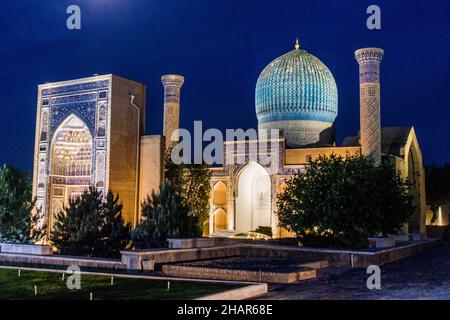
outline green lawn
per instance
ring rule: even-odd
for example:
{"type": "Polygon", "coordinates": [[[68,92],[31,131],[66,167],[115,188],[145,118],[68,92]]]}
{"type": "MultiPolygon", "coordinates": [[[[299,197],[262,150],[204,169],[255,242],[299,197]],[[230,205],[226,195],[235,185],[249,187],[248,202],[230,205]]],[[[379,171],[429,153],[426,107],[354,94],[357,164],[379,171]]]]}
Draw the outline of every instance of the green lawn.
{"type": "MultiPolygon", "coordinates": [[[[25,270],[21,270],[21,276],[18,278],[18,271],[10,269],[0,269],[0,300],[41,300],[45,299],[58,300],[89,300],[92,291],[94,300],[131,300],[168,299],[193,299],[204,295],[211,294],[235,288],[235,286],[223,284],[217,284],[193,282],[171,281],[169,292],[167,289],[167,281],[124,278],[114,277],[114,284],[111,286],[111,277],[95,275],[81,275],[81,290],[69,290],[66,285],[66,281],[63,281],[61,273],[29,271],[25,270]],[[38,294],[35,296],[34,286],[37,286],[38,294]]],[[[69,275],[65,274],[65,280],[69,275]]]]}

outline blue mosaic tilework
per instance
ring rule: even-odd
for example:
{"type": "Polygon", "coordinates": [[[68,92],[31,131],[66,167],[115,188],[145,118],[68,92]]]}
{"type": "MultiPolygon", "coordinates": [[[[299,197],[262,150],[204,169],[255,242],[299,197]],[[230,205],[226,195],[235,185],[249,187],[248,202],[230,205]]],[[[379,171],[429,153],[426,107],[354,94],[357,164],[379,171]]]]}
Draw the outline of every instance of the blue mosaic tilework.
{"type": "Polygon", "coordinates": [[[50,133],[52,134],[58,127],[70,114],[74,114],[84,121],[89,128],[93,136],[94,134],[96,116],[97,102],[99,96],[98,90],[101,90],[102,96],[107,96],[110,80],[102,80],[100,81],[96,81],[64,86],[48,89],[43,89],[41,95],[45,96],[42,100],[43,104],[50,104],[51,106],[50,133]]]}
{"type": "Polygon", "coordinates": [[[332,74],[328,68],[316,57],[303,50],[296,49],[287,53],[271,62],[261,73],[256,86],[255,99],[257,117],[259,122],[268,122],[280,120],[316,120],[333,123],[338,113],[338,96],[336,83],[332,74]]]}
{"type": "Polygon", "coordinates": [[[76,84],[57,87],[53,88],[45,89],[42,90],[42,96],[62,94],[65,94],[75,92],[79,93],[85,91],[92,91],[102,89],[108,89],[109,87],[109,80],[102,80],[100,81],[96,81],[76,84]]]}

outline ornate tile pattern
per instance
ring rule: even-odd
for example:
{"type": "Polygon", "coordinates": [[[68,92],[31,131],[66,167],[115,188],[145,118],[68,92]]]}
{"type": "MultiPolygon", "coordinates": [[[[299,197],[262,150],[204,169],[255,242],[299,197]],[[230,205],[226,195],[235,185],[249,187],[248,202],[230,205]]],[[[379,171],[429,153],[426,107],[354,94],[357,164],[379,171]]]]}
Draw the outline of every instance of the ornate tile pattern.
{"type": "MultiPolygon", "coordinates": [[[[100,191],[105,191],[107,139],[107,125],[109,101],[110,80],[87,81],[68,85],[64,84],[50,88],[41,89],[40,114],[38,126],[39,130],[39,138],[37,171],[36,192],[37,202],[46,215],[47,221],[51,222],[51,214],[61,209],[61,203],[53,199],[49,205],[50,193],[50,185],[61,184],[68,186],[70,192],[80,192],[76,186],[94,183],[95,178],[95,184],[100,191]],[[75,115],[84,122],[89,129],[93,138],[92,161],[92,177],[64,177],[54,176],[49,182],[50,162],[50,155],[53,137],[59,126],[71,115],[75,115]]],[[[63,197],[64,193],[59,192],[54,196],[63,197]]]]}
{"type": "Polygon", "coordinates": [[[291,178],[296,174],[304,171],[304,166],[286,168],[284,164],[285,162],[285,149],[284,140],[280,139],[278,143],[274,143],[267,147],[260,141],[253,141],[226,143],[224,147],[224,159],[226,159],[226,164],[218,170],[215,168],[211,171],[212,175],[210,183],[212,190],[210,196],[209,232],[213,232],[213,225],[214,221],[213,216],[215,211],[220,208],[224,210],[229,218],[228,223],[228,229],[234,229],[236,221],[236,204],[235,193],[239,175],[243,169],[248,165],[251,160],[261,165],[268,173],[271,179],[271,191],[270,198],[272,217],[271,215],[272,226],[275,236],[278,231],[276,216],[276,200],[282,183],[291,178]],[[225,184],[227,192],[227,203],[222,205],[218,205],[214,203],[214,192],[213,188],[220,182],[225,184]],[[271,163],[261,164],[261,147],[268,148],[263,151],[267,151],[270,156],[278,162],[278,166],[271,163]]]}
{"type": "Polygon", "coordinates": [[[332,145],[334,141],[334,130],[332,126],[338,114],[338,95],[336,83],[332,74],[325,64],[321,62],[318,58],[296,46],[296,49],[281,56],[273,61],[263,69],[257,81],[255,93],[255,104],[259,128],[282,128],[285,134],[287,146],[296,147],[316,144],[323,145],[332,145]]]}
{"type": "Polygon", "coordinates": [[[336,117],[338,112],[338,97],[336,84],[333,76],[329,69],[316,57],[303,50],[296,49],[283,55],[272,62],[261,72],[256,85],[255,100],[257,117],[260,122],[265,122],[285,120],[312,120],[323,121],[332,123],[336,117]]]}
{"type": "Polygon", "coordinates": [[[381,126],[380,103],[380,66],[384,52],[382,49],[375,48],[359,49],[355,53],[355,57],[359,63],[360,85],[360,113],[361,141],[362,153],[371,157],[377,164],[381,163],[381,126]]]}

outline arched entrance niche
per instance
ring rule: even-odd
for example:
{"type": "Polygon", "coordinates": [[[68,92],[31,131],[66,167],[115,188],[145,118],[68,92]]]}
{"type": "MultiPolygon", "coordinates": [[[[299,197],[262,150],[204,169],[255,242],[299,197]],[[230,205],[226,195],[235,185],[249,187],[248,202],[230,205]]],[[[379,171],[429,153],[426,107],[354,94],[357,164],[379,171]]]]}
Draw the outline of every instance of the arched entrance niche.
{"type": "Polygon", "coordinates": [[[243,168],[237,176],[235,198],[236,207],[235,216],[235,230],[244,232],[254,230],[260,226],[271,226],[271,180],[267,171],[260,165],[252,161],[243,168]]]}
{"type": "Polygon", "coordinates": [[[61,211],[63,205],[67,205],[70,200],[80,196],[84,190],[91,185],[93,171],[92,167],[93,139],[88,127],[81,119],[74,115],[70,115],[57,129],[54,133],[51,146],[50,163],[50,177],[49,184],[51,209],[49,225],[53,227],[54,218],[57,213],[61,211]]]}
{"type": "Polygon", "coordinates": [[[227,230],[227,215],[225,211],[223,209],[219,208],[213,214],[213,231],[214,233],[227,230]]]}
{"type": "Polygon", "coordinates": [[[227,203],[227,188],[225,184],[221,181],[220,181],[214,185],[213,190],[213,204],[216,205],[226,205],[227,203]]]}

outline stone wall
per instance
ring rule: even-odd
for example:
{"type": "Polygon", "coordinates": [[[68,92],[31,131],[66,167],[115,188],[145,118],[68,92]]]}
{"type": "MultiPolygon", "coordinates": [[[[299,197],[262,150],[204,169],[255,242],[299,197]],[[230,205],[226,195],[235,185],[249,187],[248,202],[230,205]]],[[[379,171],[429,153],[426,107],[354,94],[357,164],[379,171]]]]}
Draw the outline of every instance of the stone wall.
{"type": "Polygon", "coordinates": [[[320,148],[312,148],[290,149],[286,149],[286,165],[304,165],[308,164],[308,157],[311,157],[311,160],[315,160],[321,155],[325,156],[329,156],[332,154],[339,155],[344,157],[347,155],[355,155],[361,153],[361,147],[322,147],[320,148]]]}
{"type": "Polygon", "coordinates": [[[231,245],[242,244],[267,245],[271,245],[276,244],[280,241],[276,239],[265,240],[239,239],[228,238],[212,237],[205,237],[201,238],[195,238],[173,239],[168,239],[169,248],[176,249],[202,248],[231,245]]]}
{"type": "MultiPolygon", "coordinates": [[[[122,251],[122,260],[88,258],[68,256],[20,254],[0,253],[0,262],[22,264],[65,266],[76,265],[83,267],[107,269],[119,269],[142,270],[144,261],[153,261],[152,263],[159,264],[205,260],[210,260],[231,257],[245,256],[254,257],[292,258],[307,261],[322,261],[327,260],[330,266],[353,267],[366,267],[373,264],[380,265],[392,262],[418,253],[432,248],[440,244],[440,240],[429,240],[416,242],[404,246],[373,252],[322,249],[312,248],[301,248],[272,245],[260,245],[242,244],[205,248],[181,249],[171,249],[127,251],[122,251]]],[[[315,268],[313,264],[309,268],[315,268]]]]}
{"type": "Polygon", "coordinates": [[[370,254],[352,254],[350,257],[350,266],[355,268],[360,267],[366,267],[370,265],[382,265],[396,261],[419,253],[430,249],[440,244],[440,242],[436,240],[430,240],[428,241],[422,241],[412,244],[401,247],[394,248],[381,251],[370,254]]]}
{"type": "Polygon", "coordinates": [[[165,275],[175,277],[200,279],[221,280],[246,281],[255,282],[284,283],[294,283],[301,280],[311,279],[316,277],[316,270],[312,269],[299,268],[299,271],[295,272],[270,272],[260,271],[240,270],[221,268],[213,268],[190,266],[168,265],[163,265],[162,270],[165,275]]]}
{"type": "Polygon", "coordinates": [[[241,246],[237,245],[230,246],[226,246],[206,248],[182,249],[172,249],[148,250],[122,251],[122,263],[126,265],[129,270],[142,270],[142,262],[146,260],[154,260],[155,264],[160,264],[174,262],[180,262],[202,260],[208,260],[212,259],[237,256],[241,255],[241,246]]]}
{"type": "Polygon", "coordinates": [[[164,160],[164,138],[160,135],[141,136],[140,169],[139,201],[140,204],[149,194],[150,196],[153,191],[159,191],[159,186],[163,178],[164,160]]]}
{"type": "Polygon", "coordinates": [[[125,269],[126,265],[122,264],[120,260],[88,258],[68,256],[50,256],[40,255],[20,254],[0,253],[0,263],[24,265],[33,265],[50,266],[67,267],[73,265],[86,268],[107,269],[125,269]]]}
{"type": "Polygon", "coordinates": [[[111,108],[110,113],[109,154],[109,162],[107,182],[108,189],[120,195],[120,200],[123,204],[123,214],[125,219],[133,224],[136,220],[139,209],[138,204],[139,197],[138,193],[140,137],[145,130],[146,87],[142,84],[115,76],[112,76],[111,108]],[[130,95],[136,96],[132,104],[130,95]]]}
{"type": "Polygon", "coordinates": [[[380,265],[392,262],[415,254],[433,248],[441,243],[437,240],[428,240],[415,242],[406,245],[384,250],[376,251],[338,250],[314,248],[302,248],[272,245],[265,245],[239,244],[205,248],[152,250],[134,251],[126,251],[122,252],[122,263],[126,265],[128,269],[137,270],[142,270],[142,261],[147,260],[153,260],[157,264],[203,260],[209,260],[222,258],[239,256],[300,259],[304,261],[320,261],[327,260],[331,266],[350,267],[366,267],[373,264],[380,265]]]}
{"type": "Polygon", "coordinates": [[[51,255],[53,254],[53,250],[51,246],[43,245],[36,245],[22,244],[0,243],[0,252],[3,253],[21,254],[44,255],[51,255]]]}

